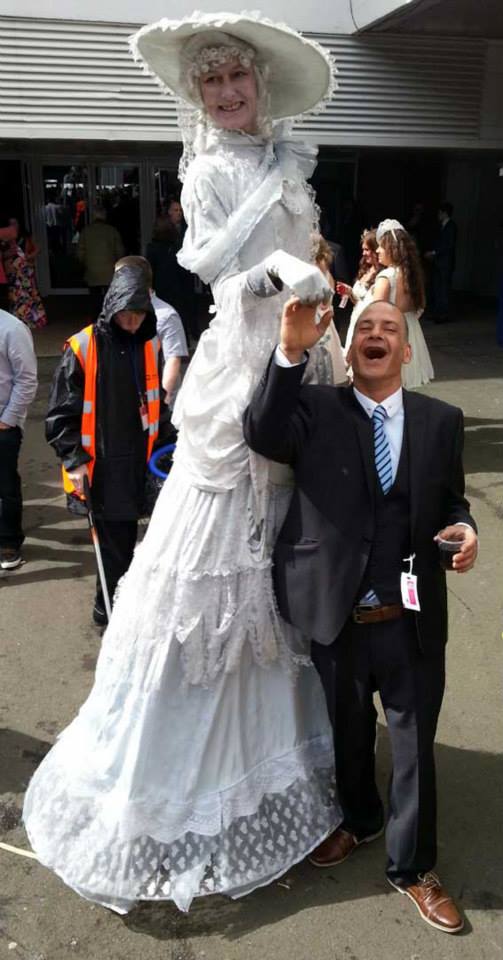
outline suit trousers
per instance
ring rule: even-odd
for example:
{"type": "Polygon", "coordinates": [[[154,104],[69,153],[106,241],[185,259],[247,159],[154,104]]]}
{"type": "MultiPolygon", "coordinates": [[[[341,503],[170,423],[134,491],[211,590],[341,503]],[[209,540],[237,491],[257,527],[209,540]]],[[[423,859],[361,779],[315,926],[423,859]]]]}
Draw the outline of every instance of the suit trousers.
{"type": "Polygon", "coordinates": [[[359,839],[378,833],[384,822],[383,805],[375,782],[375,749],[377,713],[373,701],[374,692],[378,691],[385,714],[391,743],[392,769],[389,786],[386,843],[388,859],[387,874],[397,885],[407,885],[417,880],[417,875],[433,868],[436,860],[436,803],[434,741],[445,683],[445,656],[443,648],[432,657],[423,656],[419,648],[413,614],[406,612],[400,619],[376,624],[356,624],[350,619],[334,643],[326,647],[313,642],[312,655],[323,684],[334,733],[337,788],[344,817],[343,826],[359,839]]]}
{"type": "Polygon", "coordinates": [[[448,267],[440,265],[434,264],[432,270],[431,286],[432,300],[430,307],[432,313],[434,317],[443,318],[447,318],[449,313],[450,303],[450,295],[452,280],[452,273],[448,267]]]}
{"type": "MultiPolygon", "coordinates": [[[[99,517],[95,517],[95,523],[100,545],[108,592],[111,604],[119,580],[126,572],[132,560],[137,538],[137,520],[113,521],[99,517]]],[[[98,575],[96,583],[96,594],[95,603],[100,609],[105,610],[102,589],[98,575]]]]}

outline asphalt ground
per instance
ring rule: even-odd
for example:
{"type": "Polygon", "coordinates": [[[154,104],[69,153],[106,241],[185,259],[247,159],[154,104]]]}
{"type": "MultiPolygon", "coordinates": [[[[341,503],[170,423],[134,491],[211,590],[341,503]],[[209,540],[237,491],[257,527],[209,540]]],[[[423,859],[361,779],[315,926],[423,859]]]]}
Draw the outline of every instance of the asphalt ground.
{"type": "MultiPolygon", "coordinates": [[[[438,378],[423,391],[463,407],[466,419],[466,488],[480,529],[480,560],[467,576],[449,575],[450,641],[448,647],[447,687],[437,740],[439,812],[439,874],[466,914],[466,930],[452,938],[424,924],[410,901],[394,892],[384,879],[385,850],[382,838],[360,849],[343,865],[320,872],[304,861],[281,880],[237,902],[220,897],[197,900],[186,916],[169,904],[141,904],[124,919],[81,899],[37,862],[0,848],[0,958],[29,960],[197,960],[495,960],[503,956],[503,890],[501,653],[500,605],[502,554],[501,456],[503,427],[502,354],[495,342],[493,317],[468,306],[455,323],[437,327],[424,324],[438,378]]],[[[36,337],[40,361],[40,389],[28,420],[21,458],[25,512],[25,565],[0,579],[0,841],[22,849],[29,847],[19,819],[23,792],[36,765],[75,714],[91,687],[100,638],[90,621],[95,569],[85,521],[70,519],[64,507],[56,461],[43,436],[43,422],[54,356],[70,327],[57,325],[36,337]]],[[[391,761],[385,727],[381,724],[377,755],[379,780],[384,794],[391,761]]]]}

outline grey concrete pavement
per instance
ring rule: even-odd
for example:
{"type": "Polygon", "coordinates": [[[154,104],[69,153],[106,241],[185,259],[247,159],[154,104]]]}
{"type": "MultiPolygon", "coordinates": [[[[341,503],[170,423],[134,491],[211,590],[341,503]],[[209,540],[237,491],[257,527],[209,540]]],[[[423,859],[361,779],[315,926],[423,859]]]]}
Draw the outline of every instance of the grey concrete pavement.
{"type": "MultiPolygon", "coordinates": [[[[461,406],[465,410],[467,490],[480,527],[481,549],[477,568],[466,576],[449,575],[450,641],[448,649],[448,682],[438,735],[439,873],[467,914],[466,931],[452,938],[423,924],[411,903],[385,883],[383,839],[359,850],[341,867],[320,871],[303,862],[280,881],[236,903],[221,897],[198,900],[188,915],[179,914],[172,905],[141,905],[124,919],[82,900],[36,862],[0,849],[0,958],[27,960],[161,960],[394,960],[498,960],[503,956],[502,786],[499,594],[501,590],[502,511],[500,489],[502,461],[503,399],[501,388],[501,353],[495,345],[492,319],[469,312],[455,324],[425,328],[438,378],[423,391],[461,406]]],[[[46,342],[40,364],[41,386],[28,422],[22,456],[26,528],[25,566],[0,579],[1,626],[0,679],[0,841],[22,848],[29,846],[18,818],[22,795],[31,773],[58,733],[70,721],[91,687],[100,638],[90,622],[95,570],[85,522],[70,519],[65,510],[55,458],[43,439],[43,422],[50,375],[54,363],[46,342]]],[[[380,726],[378,769],[383,791],[391,760],[384,725],[380,726]]]]}

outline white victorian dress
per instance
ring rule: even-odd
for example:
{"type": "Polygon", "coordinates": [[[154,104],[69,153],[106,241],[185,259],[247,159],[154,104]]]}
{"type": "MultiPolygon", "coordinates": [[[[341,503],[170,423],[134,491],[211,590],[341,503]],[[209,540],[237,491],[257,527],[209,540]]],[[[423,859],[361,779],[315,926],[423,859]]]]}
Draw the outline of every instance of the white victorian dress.
{"type": "Polygon", "coordinates": [[[181,200],[189,223],[180,262],[212,285],[217,314],[200,342],[177,400],[175,415],[179,436],[174,466],[162,490],[146,534],[120,587],[99,657],[93,689],[78,714],[36,771],[26,794],[24,816],[29,839],[39,859],[81,895],[124,914],[139,900],[170,899],[186,911],[194,896],[215,892],[237,897],[273,880],[313,849],[341,820],[334,798],[332,737],[321,683],[305,649],[294,645],[294,632],[279,617],[271,582],[271,547],[290,498],[277,467],[250,452],[242,439],[242,415],[277,340],[282,305],[289,291],[278,294],[259,263],[278,247],[308,261],[314,208],[304,179],[314,165],[314,152],[286,138],[279,124],[271,141],[236,133],[215,132],[208,147],[189,166],[181,200]]]}
{"type": "MultiPolygon", "coordinates": [[[[430,355],[421,326],[420,319],[423,309],[405,311],[408,328],[409,341],[411,348],[411,359],[409,363],[402,366],[402,382],[404,387],[408,389],[414,389],[426,384],[434,379],[434,371],[430,355]]],[[[390,266],[378,273],[380,278],[384,277],[388,279],[390,284],[389,302],[395,305],[397,294],[397,282],[401,268],[394,266],[390,266]]]]}
{"type": "MultiPolygon", "coordinates": [[[[424,310],[420,309],[404,312],[407,321],[409,341],[411,348],[411,362],[402,365],[402,384],[407,389],[414,389],[426,384],[434,379],[434,371],[430,355],[419,320],[424,310]]],[[[351,318],[351,323],[346,340],[345,352],[349,351],[357,320],[363,310],[373,302],[374,285],[372,286],[363,297],[357,302],[351,318]],[[354,318],[355,310],[357,312],[355,320],[354,318]]],[[[395,305],[397,296],[397,284],[400,268],[395,266],[389,266],[379,272],[378,278],[387,278],[390,285],[389,302],[395,305]]]]}

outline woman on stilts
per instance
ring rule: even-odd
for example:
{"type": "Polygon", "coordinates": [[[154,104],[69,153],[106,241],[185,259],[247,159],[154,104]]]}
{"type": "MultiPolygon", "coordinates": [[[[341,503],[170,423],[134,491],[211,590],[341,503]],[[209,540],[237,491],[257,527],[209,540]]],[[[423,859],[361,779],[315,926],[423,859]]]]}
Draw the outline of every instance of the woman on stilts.
{"type": "Polygon", "coordinates": [[[278,877],[315,848],[341,820],[333,793],[332,737],[321,684],[307,649],[298,646],[276,610],[271,579],[271,548],[289,502],[288,481],[278,467],[250,452],[243,441],[242,415],[278,337],[281,309],[292,292],[304,303],[327,303],[331,292],[312,255],[311,236],[317,218],[307,180],[315,165],[315,150],[292,138],[290,124],[280,121],[317,107],[333,90],[333,67],[320,46],[255,14],[195,14],[145,27],[133,39],[133,53],[177,97],[184,145],[182,202],[188,225],[179,263],[211,285],[217,312],[199,344],[178,397],[173,418],[179,431],[175,463],[159,497],[148,532],[119,588],[89,698],[38,769],[28,789],[24,813],[29,838],[38,858],[81,895],[124,914],[139,900],[172,900],[185,911],[195,896],[216,892],[238,897],[278,877]]]}

